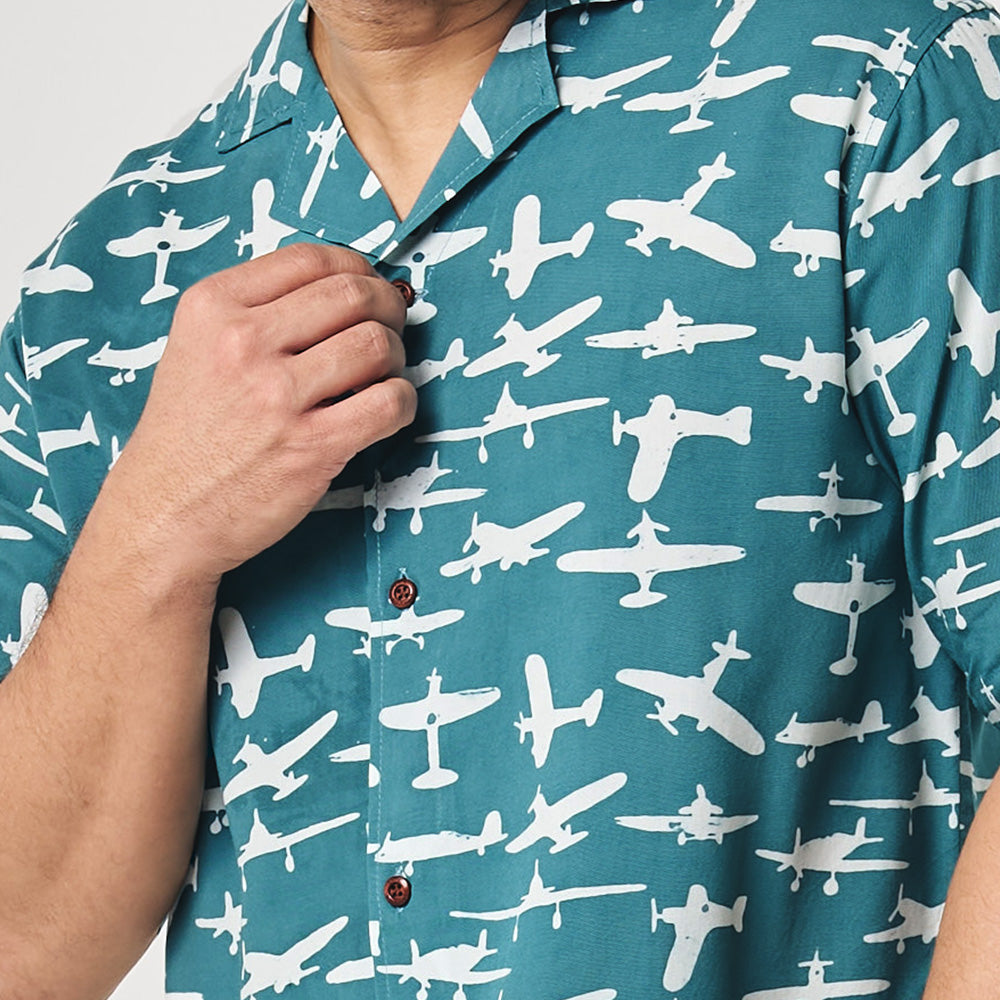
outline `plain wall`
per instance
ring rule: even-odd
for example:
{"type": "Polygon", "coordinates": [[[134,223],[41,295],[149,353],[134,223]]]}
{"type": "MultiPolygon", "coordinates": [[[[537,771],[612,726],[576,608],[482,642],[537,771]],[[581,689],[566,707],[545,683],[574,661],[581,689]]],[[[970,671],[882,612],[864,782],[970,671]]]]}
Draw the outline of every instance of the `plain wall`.
{"type": "MultiPolygon", "coordinates": [[[[16,306],[21,270],[52,241],[69,218],[99,191],[127,151],[169,136],[177,124],[200,109],[224,81],[238,74],[259,38],[283,5],[283,0],[171,0],[166,4],[121,0],[47,0],[43,3],[19,3],[6,6],[0,38],[0,128],[2,155],[0,171],[0,324],[16,306]]],[[[164,997],[162,939],[149,952],[114,995],[114,1000],[157,1000],[164,997]]]]}

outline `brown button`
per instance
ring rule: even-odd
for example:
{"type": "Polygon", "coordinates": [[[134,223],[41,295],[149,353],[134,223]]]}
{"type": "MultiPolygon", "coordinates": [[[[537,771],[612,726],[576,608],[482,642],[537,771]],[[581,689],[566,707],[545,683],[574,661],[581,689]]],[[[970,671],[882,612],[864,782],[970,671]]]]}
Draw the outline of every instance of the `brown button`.
{"type": "Polygon", "coordinates": [[[417,597],[417,587],[413,581],[403,576],[392,584],[389,591],[389,601],[396,608],[402,610],[412,607],[417,597]]]}
{"type": "Polygon", "coordinates": [[[393,907],[400,908],[404,907],[409,903],[412,893],[411,882],[406,878],[398,874],[387,879],[383,889],[385,898],[393,907]]]}
{"type": "Polygon", "coordinates": [[[412,285],[408,282],[402,279],[395,279],[390,283],[397,288],[403,297],[407,308],[412,307],[415,301],[416,295],[412,285]]]}

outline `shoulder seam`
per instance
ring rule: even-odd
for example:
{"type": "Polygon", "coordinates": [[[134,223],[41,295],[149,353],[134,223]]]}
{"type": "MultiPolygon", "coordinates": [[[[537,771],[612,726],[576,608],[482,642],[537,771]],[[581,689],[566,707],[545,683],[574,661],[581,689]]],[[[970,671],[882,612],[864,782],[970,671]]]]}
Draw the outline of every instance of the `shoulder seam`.
{"type": "MultiPolygon", "coordinates": [[[[984,14],[988,16],[992,13],[992,8],[987,4],[983,4],[973,11],[963,10],[956,11],[952,17],[941,23],[937,17],[932,18],[918,33],[917,37],[921,39],[926,38],[914,63],[914,70],[893,101],[888,113],[884,119],[878,119],[886,125],[893,121],[904,96],[917,76],[924,60],[932,51],[937,40],[954,25],[963,20],[984,14]]],[[[846,186],[848,195],[852,192],[858,175],[862,168],[866,170],[881,146],[881,139],[876,145],[863,144],[867,152],[864,156],[856,158],[851,167],[846,186]]],[[[865,134],[867,138],[875,126],[873,122],[865,134]]]]}

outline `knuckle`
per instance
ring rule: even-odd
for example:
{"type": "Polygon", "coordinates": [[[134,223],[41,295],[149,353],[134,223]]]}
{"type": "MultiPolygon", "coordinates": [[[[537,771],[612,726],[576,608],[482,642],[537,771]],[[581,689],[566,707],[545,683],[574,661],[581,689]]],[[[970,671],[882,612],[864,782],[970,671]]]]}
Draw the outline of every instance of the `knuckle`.
{"type": "Polygon", "coordinates": [[[296,266],[303,271],[310,274],[328,269],[330,264],[329,259],[328,249],[318,244],[300,242],[284,248],[280,251],[292,266],[296,266]]]}
{"type": "Polygon", "coordinates": [[[350,315],[355,316],[365,316],[371,314],[371,293],[367,282],[357,275],[348,273],[340,273],[329,278],[329,292],[340,308],[350,315]]]}
{"type": "Polygon", "coordinates": [[[398,357],[397,347],[398,337],[388,328],[374,321],[364,323],[362,328],[365,340],[365,349],[366,357],[379,372],[388,372],[394,368],[398,357]]]}
{"type": "Polygon", "coordinates": [[[218,361],[228,371],[240,370],[250,361],[257,339],[256,327],[248,313],[231,318],[217,329],[215,339],[215,350],[218,361]]]}
{"type": "Polygon", "coordinates": [[[215,275],[201,280],[184,291],[178,300],[177,311],[182,317],[202,315],[207,312],[216,308],[220,298],[219,282],[215,275]]]}
{"type": "Polygon", "coordinates": [[[380,411],[389,425],[399,428],[408,424],[413,420],[416,413],[417,401],[417,393],[412,384],[402,379],[392,379],[379,384],[382,390],[380,404],[380,411]]]}

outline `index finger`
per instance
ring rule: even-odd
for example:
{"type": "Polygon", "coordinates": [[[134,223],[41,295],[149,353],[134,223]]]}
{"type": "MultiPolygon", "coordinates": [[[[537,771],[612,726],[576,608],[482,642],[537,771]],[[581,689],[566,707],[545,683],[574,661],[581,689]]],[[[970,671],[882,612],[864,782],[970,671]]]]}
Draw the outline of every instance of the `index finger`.
{"type": "Polygon", "coordinates": [[[344,247],[309,243],[299,243],[286,246],[268,254],[217,273],[210,280],[241,305],[251,307],[269,303],[311,283],[336,274],[351,273],[366,276],[377,276],[377,272],[363,256],[344,247]]]}

